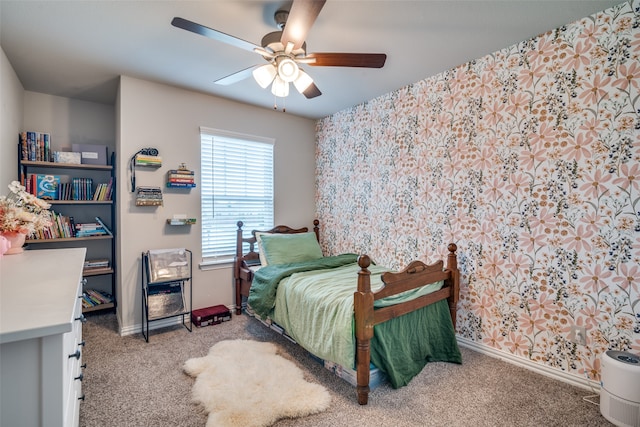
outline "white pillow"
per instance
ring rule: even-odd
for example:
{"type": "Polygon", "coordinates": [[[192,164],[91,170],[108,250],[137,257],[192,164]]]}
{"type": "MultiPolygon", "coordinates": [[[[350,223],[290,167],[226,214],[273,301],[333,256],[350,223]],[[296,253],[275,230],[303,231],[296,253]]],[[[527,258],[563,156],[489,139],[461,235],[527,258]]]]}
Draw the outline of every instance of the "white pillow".
{"type": "Polygon", "coordinates": [[[261,240],[261,235],[265,235],[272,234],[274,233],[256,232],[255,235],[257,241],[259,257],[262,266],[266,266],[267,264],[266,256],[265,256],[262,243],[261,240]]]}

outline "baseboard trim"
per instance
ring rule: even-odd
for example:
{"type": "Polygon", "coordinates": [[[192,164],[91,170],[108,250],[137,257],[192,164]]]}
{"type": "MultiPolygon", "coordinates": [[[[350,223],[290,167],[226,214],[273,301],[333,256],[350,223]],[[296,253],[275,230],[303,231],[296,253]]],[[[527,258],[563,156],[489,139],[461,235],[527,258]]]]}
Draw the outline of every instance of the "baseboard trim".
{"type": "Polygon", "coordinates": [[[541,365],[530,360],[483,345],[463,337],[457,336],[458,344],[462,346],[478,352],[504,361],[524,368],[545,376],[561,381],[580,388],[594,392],[599,392],[601,386],[598,382],[559,370],[545,365],[541,365]]]}
{"type": "MultiPolygon", "coordinates": [[[[175,325],[182,325],[182,317],[176,315],[176,317],[158,320],[155,320],[149,323],[149,331],[175,325]]],[[[142,324],[136,324],[129,326],[120,328],[119,333],[122,336],[132,335],[138,333],[142,334],[142,324]]],[[[228,306],[229,310],[233,313],[235,313],[236,305],[232,305],[228,306]]],[[[185,323],[189,321],[189,319],[185,319],[185,323]]],[[[120,326],[123,323],[119,322],[120,326]]]]}
{"type": "MultiPolygon", "coordinates": [[[[182,325],[182,317],[174,317],[171,318],[155,320],[149,323],[149,330],[151,331],[157,329],[164,328],[170,326],[178,325],[182,325]]],[[[132,335],[137,333],[140,334],[142,333],[142,324],[135,324],[128,327],[121,328],[119,334],[122,336],[132,335]]],[[[188,319],[185,319],[185,322],[188,322],[188,319]]]]}

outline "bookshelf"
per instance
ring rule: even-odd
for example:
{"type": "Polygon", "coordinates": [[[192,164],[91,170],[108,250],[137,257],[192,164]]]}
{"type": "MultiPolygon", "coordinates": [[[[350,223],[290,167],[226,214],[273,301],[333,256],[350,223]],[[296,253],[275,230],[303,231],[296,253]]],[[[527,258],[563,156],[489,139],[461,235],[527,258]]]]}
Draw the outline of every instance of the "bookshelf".
{"type": "Polygon", "coordinates": [[[18,152],[18,170],[20,182],[33,192],[38,190],[30,185],[34,175],[55,176],[56,186],[60,191],[67,182],[73,187],[68,195],[58,193],[46,199],[55,215],[57,223],[55,229],[34,238],[27,239],[27,249],[32,250],[72,247],[87,247],[86,263],[96,259],[107,260],[106,265],[102,265],[98,268],[84,268],[83,273],[83,288],[82,309],[83,313],[115,309],[117,303],[116,294],[116,280],[115,235],[115,202],[116,198],[115,153],[111,154],[109,165],[92,164],[59,163],[50,161],[23,160],[23,145],[19,141],[18,152]],[[82,181],[83,188],[73,186],[82,181]],[[61,201],[57,197],[70,197],[61,201]],[[101,183],[106,185],[101,192],[101,183]],[[86,231],[85,226],[93,231],[86,231]]]}

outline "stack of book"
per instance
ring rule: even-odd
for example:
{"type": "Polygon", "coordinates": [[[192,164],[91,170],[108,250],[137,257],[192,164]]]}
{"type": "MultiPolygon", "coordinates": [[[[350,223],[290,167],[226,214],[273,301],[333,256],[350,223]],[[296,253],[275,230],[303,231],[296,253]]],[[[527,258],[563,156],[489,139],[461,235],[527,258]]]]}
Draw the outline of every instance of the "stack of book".
{"type": "Polygon", "coordinates": [[[169,170],[167,173],[167,180],[166,187],[179,187],[190,188],[196,186],[194,178],[194,171],[186,169],[179,169],[175,170],[169,170]]]}
{"type": "Polygon", "coordinates": [[[23,132],[19,134],[21,155],[22,160],[33,161],[44,161],[48,162],[52,160],[51,141],[51,136],[47,133],[29,131],[27,132],[23,132]]]}
{"type": "Polygon", "coordinates": [[[110,178],[109,183],[102,183],[98,184],[95,191],[93,196],[93,200],[100,201],[108,201],[112,199],[112,192],[113,178],[110,178]]]}
{"type": "Polygon", "coordinates": [[[81,223],[75,225],[75,237],[82,237],[99,236],[112,235],[111,231],[108,228],[99,217],[95,217],[96,222],[88,223],[81,223]]]}
{"type": "Polygon", "coordinates": [[[88,271],[105,269],[109,268],[109,263],[110,265],[109,259],[95,259],[91,260],[87,260],[84,262],[84,266],[83,268],[85,272],[88,271]]]}
{"type": "Polygon", "coordinates": [[[114,301],[111,295],[105,292],[97,290],[90,289],[83,292],[82,304],[84,309],[104,304],[111,303],[114,301]]]}
{"type": "Polygon", "coordinates": [[[74,237],[75,226],[73,222],[73,217],[68,217],[58,213],[53,210],[49,210],[48,212],[51,225],[35,232],[29,239],[40,240],[62,238],[69,238],[74,237]]]}
{"type": "Polygon", "coordinates": [[[163,200],[162,191],[160,187],[137,187],[136,200],[136,206],[163,206],[163,200]]]}
{"type": "Polygon", "coordinates": [[[162,158],[159,156],[154,156],[139,154],[135,155],[135,166],[143,166],[160,167],[162,164],[162,158]]]}
{"type": "Polygon", "coordinates": [[[93,180],[90,178],[72,178],[73,200],[91,200],[93,196],[93,180]]]}

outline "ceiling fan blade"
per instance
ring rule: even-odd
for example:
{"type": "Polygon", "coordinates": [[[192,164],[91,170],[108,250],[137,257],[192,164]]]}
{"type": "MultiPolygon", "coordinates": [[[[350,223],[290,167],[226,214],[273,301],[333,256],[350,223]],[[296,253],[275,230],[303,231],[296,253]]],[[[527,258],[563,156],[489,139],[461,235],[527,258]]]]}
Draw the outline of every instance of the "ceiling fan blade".
{"type": "Polygon", "coordinates": [[[324,52],[322,53],[311,53],[306,56],[306,58],[315,58],[315,62],[309,62],[308,65],[313,66],[330,66],[353,67],[380,68],[384,66],[386,59],[386,54],[351,53],[330,53],[324,52]]]}
{"type": "Polygon", "coordinates": [[[293,43],[293,50],[301,48],[306,39],[307,34],[312,26],[324,5],[327,0],[294,0],[289,13],[283,32],[281,39],[282,44],[286,47],[289,42],[293,43]]]}
{"type": "Polygon", "coordinates": [[[263,49],[263,48],[250,42],[238,38],[227,34],[190,21],[179,17],[174,17],[171,23],[174,26],[209,38],[252,52],[256,49],[263,49]]]}
{"type": "Polygon", "coordinates": [[[214,81],[215,84],[224,85],[230,85],[238,82],[252,76],[252,71],[262,65],[255,65],[224,77],[214,81]]]}
{"type": "Polygon", "coordinates": [[[303,95],[308,99],[311,99],[321,95],[322,94],[321,92],[314,83],[311,83],[308,88],[303,91],[303,95]]]}

